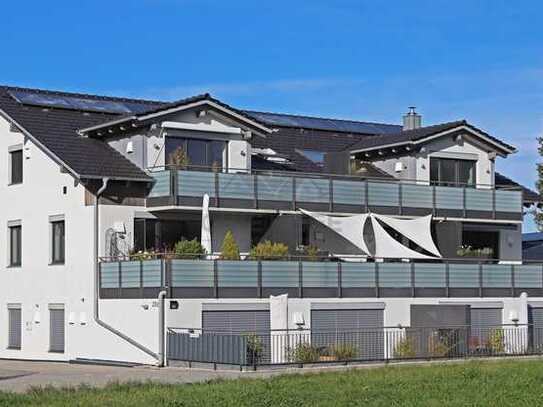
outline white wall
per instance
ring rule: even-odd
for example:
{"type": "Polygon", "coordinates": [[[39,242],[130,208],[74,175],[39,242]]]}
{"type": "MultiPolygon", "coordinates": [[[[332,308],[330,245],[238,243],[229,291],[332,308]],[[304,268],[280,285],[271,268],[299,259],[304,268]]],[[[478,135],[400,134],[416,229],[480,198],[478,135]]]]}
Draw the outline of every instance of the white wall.
{"type": "MultiPolygon", "coordinates": [[[[93,285],[94,279],[93,256],[93,206],[85,206],[85,191],[83,186],[75,184],[73,177],[60,171],[60,167],[35,145],[21,134],[11,132],[6,121],[0,117],[0,152],[4,165],[0,165],[0,194],[2,205],[0,213],[0,358],[12,358],[50,360],[68,360],[78,358],[94,358],[152,363],[152,359],[94,323],[93,318],[93,285]],[[65,354],[49,353],[49,315],[48,306],[51,302],[64,304],[66,321],[65,330],[65,354]],[[49,219],[50,215],[65,215],[65,227],[66,257],[64,265],[50,265],[50,230],[49,219]],[[8,303],[22,303],[22,350],[7,350],[8,303]],[[8,147],[23,143],[31,156],[23,161],[23,184],[8,186],[8,147]],[[22,220],[22,267],[8,268],[8,238],[7,221],[22,220]],[[40,317],[40,323],[33,322],[37,311],[40,317]],[[73,324],[67,323],[71,315],[74,320],[73,324]],[[67,188],[67,194],[63,195],[63,187],[67,188]]],[[[125,302],[103,310],[104,319],[132,334],[143,326],[156,327],[151,312],[142,314],[141,310],[125,302]]],[[[101,205],[101,255],[104,247],[104,231],[114,220],[124,220],[131,232],[134,208],[101,205]]],[[[151,328],[140,329],[147,336],[139,338],[149,346],[156,346],[151,328]]]]}

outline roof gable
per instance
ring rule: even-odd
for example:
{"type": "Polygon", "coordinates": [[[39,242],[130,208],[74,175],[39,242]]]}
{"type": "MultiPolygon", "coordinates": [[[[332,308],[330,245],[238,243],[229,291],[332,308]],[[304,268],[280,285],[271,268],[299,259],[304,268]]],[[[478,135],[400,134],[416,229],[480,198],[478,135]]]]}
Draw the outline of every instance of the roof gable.
{"type": "Polygon", "coordinates": [[[459,131],[464,131],[483,142],[494,147],[500,154],[508,154],[516,152],[516,148],[494,137],[463,120],[451,122],[409,130],[404,130],[394,134],[382,134],[367,138],[355,143],[349,147],[349,151],[353,153],[362,152],[398,146],[422,144],[430,140],[452,134],[459,131]]]}

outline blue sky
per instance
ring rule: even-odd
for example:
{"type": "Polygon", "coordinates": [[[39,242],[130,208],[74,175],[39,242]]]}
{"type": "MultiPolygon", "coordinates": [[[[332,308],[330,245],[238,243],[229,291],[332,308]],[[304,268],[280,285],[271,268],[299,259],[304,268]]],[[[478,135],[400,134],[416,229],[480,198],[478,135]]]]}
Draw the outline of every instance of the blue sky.
{"type": "Polygon", "coordinates": [[[532,187],[536,177],[537,147],[536,137],[543,135],[543,3],[539,1],[379,1],[241,1],[173,0],[77,1],[58,0],[49,2],[5,2],[0,32],[2,43],[1,83],[7,84],[172,100],[206,90],[238,107],[375,121],[398,122],[407,106],[416,104],[426,124],[462,118],[517,146],[520,153],[498,163],[498,170],[532,187]]]}

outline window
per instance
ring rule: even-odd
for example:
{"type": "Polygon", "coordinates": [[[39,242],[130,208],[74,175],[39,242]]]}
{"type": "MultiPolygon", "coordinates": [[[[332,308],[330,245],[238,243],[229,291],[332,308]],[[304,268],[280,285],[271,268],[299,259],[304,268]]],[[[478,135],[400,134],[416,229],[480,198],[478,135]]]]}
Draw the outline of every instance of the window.
{"type": "Polygon", "coordinates": [[[23,182],[23,154],[22,150],[16,150],[10,152],[10,177],[9,184],[19,184],[23,182]]]}
{"type": "Polygon", "coordinates": [[[20,305],[8,305],[8,349],[21,349],[22,318],[21,313],[21,309],[20,305]]]}
{"type": "Polygon", "coordinates": [[[134,250],[138,251],[155,250],[161,252],[172,250],[176,243],[181,240],[190,240],[195,239],[200,240],[201,230],[201,219],[197,217],[187,217],[187,219],[181,220],[149,219],[134,219],[134,250]]]}
{"type": "Polygon", "coordinates": [[[315,150],[311,150],[301,149],[303,150],[296,149],[296,153],[297,152],[315,164],[320,167],[323,167],[325,163],[325,153],[320,151],[315,150]]]}
{"type": "Polygon", "coordinates": [[[448,159],[430,157],[430,180],[432,185],[453,186],[475,186],[476,182],[476,161],[472,160],[448,159]]]}
{"type": "Polygon", "coordinates": [[[65,260],[65,224],[64,220],[51,222],[52,241],[51,250],[51,264],[64,264],[65,260]]]}
{"type": "Polygon", "coordinates": [[[226,148],[226,142],[221,140],[212,140],[172,137],[167,137],[165,151],[167,164],[172,164],[172,154],[179,148],[186,152],[190,166],[194,166],[196,170],[205,168],[221,169],[225,165],[224,155],[226,148]]]}
{"type": "Polygon", "coordinates": [[[22,227],[19,223],[19,225],[15,225],[9,226],[9,267],[16,267],[21,266],[22,262],[22,227]]]}

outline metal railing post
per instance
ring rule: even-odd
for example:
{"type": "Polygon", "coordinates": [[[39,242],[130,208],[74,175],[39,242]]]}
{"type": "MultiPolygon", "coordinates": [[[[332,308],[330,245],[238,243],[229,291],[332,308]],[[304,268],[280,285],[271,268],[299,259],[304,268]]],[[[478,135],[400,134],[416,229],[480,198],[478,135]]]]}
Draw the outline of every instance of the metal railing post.
{"type": "Polygon", "coordinates": [[[450,265],[448,261],[446,261],[445,266],[445,285],[446,285],[445,289],[446,293],[446,297],[450,297],[450,265]]]}
{"type": "Polygon", "coordinates": [[[299,287],[299,298],[303,298],[303,268],[302,261],[298,261],[299,287]]]}
{"type": "Polygon", "coordinates": [[[219,298],[218,276],[218,267],[217,260],[213,260],[213,266],[214,286],[214,292],[215,298],[219,298]]]}
{"type": "Polygon", "coordinates": [[[401,215],[402,215],[403,211],[403,190],[401,181],[398,185],[398,214],[401,215]]]}
{"type": "Polygon", "coordinates": [[[253,184],[254,202],[254,208],[257,209],[258,209],[258,175],[254,174],[256,175],[253,175],[253,184]]]}
{"type": "Polygon", "coordinates": [[[492,218],[495,219],[496,219],[496,192],[495,188],[492,188],[492,218]]]}
{"type": "Polygon", "coordinates": [[[292,179],[292,210],[295,211],[296,211],[296,183],[296,177],[293,176],[292,179]]]}
{"type": "Polygon", "coordinates": [[[262,262],[259,260],[257,264],[257,294],[258,298],[262,298],[262,262]]]}
{"type": "Polygon", "coordinates": [[[415,275],[415,264],[416,263],[412,262],[410,264],[411,286],[412,290],[412,297],[416,297],[415,275]]]}
{"type": "Polygon", "coordinates": [[[374,263],[375,282],[375,294],[376,298],[379,298],[380,295],[379,290],[379,263],[377,262],[374,263]]]}
{"type": "Polygon", "coordinates": [[[337,272],[338,290],[338,297],[341,298],[342,298],[342,266],[341,262],[338,261],[337,264],[337,272]]]}
{"type": "Polygon", "coordinates": [[[333,196],[333,179],[331,176],[329,179],[329,212],[333,212],[334,211],[333,196]]]}
{"type": "Polygon", "coordinates": [[[178,205],[179,187],[178,176],[178,172],[176,168],[170,168],[170,183],[171,181],[170,190],[171,195],[170,199],[172,203],[172,205],[178,205]]]}
{"type": "Polygon", "coordinates": [[[214,175],[215,202],[215,207],[220,207],[219,187],[219,173],[215,172],[214,175]]]}
{"type": "Polygon", "coordinates": [[[466,188],[464,185],[462,188],[462,194],[463,209],[462,211],[464,219],[467,215],[466,202],[466,188]]]}
{"type": "Polygon", "coordinates": [[[365,204],[365,211],[366,213],[369,212],[369,188],[368,181],[367,178],[364,182],[364,186],[365,204]]]}
{"type": "Polygon", "coordinates": [[[144,298],[143,293],[144,295],[143,285],[144,287],[143,278],[143,260],[140,260],[139,269],[139,282],[140,294],[140,298],[144,298]]]}
{"type": "Polygon", "coordinates": [[[515,297],[515,271],[514,266],[515,265],[511,264],[511,297],[515,297]]]}
{"type": "Polygon", "coordinates": [[[436,188],[435,184],[433,185],[431,185],[432,191],[432,212],[433,216],[436,216],[437,212],[436,203],[436,188]]]}
{"type": "Polygon", "coordinates": [[[478,261],[479,282],[479,297],[483,297],[483,270],[482,263],[478,261]]]}
{"type": "Polygon", "coordinates": [[[119,294],[119,298],[122,298],[122,262],[120,261],[118,261],[118,280],[119,294]]]}

